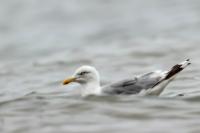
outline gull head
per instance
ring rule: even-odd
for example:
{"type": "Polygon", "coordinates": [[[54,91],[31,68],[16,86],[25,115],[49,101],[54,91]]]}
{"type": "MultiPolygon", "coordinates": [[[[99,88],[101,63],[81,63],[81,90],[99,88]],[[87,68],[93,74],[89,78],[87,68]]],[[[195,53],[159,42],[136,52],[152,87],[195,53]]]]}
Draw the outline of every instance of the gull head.
{"type": "Polygon", "coordinates": [[[94,67],[90,66],[83,66],[79,68],[75,71],[75,72],[72,77],[68,78],[63,81],[63,85],[66,85],[72,82],[74,82],[84,85],[84,84],[93,83],[99,84],[100,80],[99,82],[100,78],[99,80],[99,74],[98,72],[94,67]]]}

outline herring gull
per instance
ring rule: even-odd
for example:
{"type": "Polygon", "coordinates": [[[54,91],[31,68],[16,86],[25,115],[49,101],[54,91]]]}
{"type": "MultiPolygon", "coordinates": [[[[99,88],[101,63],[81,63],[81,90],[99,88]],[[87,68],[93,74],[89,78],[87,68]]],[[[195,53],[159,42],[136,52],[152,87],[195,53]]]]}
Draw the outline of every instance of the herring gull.
{"type": "Polygon", "coordinates": [[[138,76],[132,77],[134,78],[127,79],[107,85],[101,87],[100,84],[100,77],[98,72],[94,67],[90,66],[83,66],[77,69],[71,78],[66,79],[63,81],[63,85],[66,85],[72,82],[75,82],[80,84],[82,88],[81,89],[81,94],[82,96],[95,95],[134,95],[153,95],[157,96],[161,94],[166,86],[176,77],[176,75],[189,65],[191,64],[189,59],[186,60],[174,66],[168,71],[162,71],[162,70],[151,72],[138,76]]]}

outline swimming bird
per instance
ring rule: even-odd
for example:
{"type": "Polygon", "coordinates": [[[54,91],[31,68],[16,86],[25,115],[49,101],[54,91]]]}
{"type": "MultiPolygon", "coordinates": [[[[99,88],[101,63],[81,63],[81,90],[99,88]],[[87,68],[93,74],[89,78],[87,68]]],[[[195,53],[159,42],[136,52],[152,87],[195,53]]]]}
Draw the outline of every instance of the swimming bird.
{"type": "Polygon", "coordinates": [[[153,95],[157,96],[161,94],[166,86],[176,77],[179,72],[180,72],[189,65],[191,64],[189,59],[186,60],[174,66],[168,71],[162,71],[162,70],[150,72],[142,75],[133,77],[134,78],[125,79],[121,81],[109,84],[101,87],[100,84],[100,77],[98,72],[94,67],[90,66],[83,66],[77,69],[71,78],[66,79],[63,81],[63,85],[66,85],[73,82],[79,83],[81,86],[81,95],[83,96],[96,95],[134,95],[153,95]]]}

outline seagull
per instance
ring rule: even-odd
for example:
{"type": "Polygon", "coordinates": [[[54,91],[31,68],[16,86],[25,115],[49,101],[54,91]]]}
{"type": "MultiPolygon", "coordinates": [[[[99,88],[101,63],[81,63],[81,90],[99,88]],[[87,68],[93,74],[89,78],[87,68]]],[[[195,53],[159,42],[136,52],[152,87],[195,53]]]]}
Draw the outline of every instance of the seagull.
{"type": "Polygon", "coordinates": [[[151,72],[142,75],[131,77],[133,78],[126,79],[106,85],[101,87],[100,84],[100,77],[98,72],[95,67],[89,66],[83,66],[77,69],[73,75],[72,77],[68,78],[63,81],[63,85],[66,85],[73,82],[79,83],[81,86],[81,96],[85,97],[86,96],[94,95],[98,96],[111,95],[139,95],[143,96],[150,95],[159,96],[163,91],[166,86],[173,80],[174,80],[178,73],[191,64],[189,59],[186,60],[172,67],[169,71],[165,71],[159,70],[151,72]]]}

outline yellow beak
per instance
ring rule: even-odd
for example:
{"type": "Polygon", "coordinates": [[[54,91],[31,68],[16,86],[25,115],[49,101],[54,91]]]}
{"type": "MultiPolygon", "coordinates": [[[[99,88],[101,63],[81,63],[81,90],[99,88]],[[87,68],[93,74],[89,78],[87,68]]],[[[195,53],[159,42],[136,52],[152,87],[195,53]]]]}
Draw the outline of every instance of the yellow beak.
{"type": "Polygon", "coordinates": [[[66,85],[70,83],[75,81],[77,79],[75,77],[71,77],[71,78],[66,79],[63,81],[63,85],[66,85]]]}

